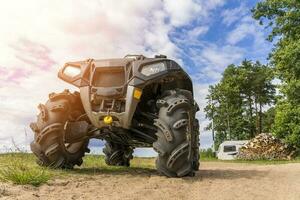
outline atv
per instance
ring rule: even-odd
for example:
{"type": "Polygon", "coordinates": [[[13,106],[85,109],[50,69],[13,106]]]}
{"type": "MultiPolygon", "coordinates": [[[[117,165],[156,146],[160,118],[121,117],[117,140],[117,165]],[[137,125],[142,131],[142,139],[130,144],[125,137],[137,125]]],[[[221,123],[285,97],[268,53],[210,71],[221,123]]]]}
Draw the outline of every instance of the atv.
{"type": "Polygon", "coordinates": [[[193,176],[195,172],[199,167],[199,125],[195,115],[199,108],[193,97],[193,88],[191,79],[177,63],[160,54],[152,58],[147,58],[142,55],[130,55],[120,59],[89,60],[83,61],[66,63],[58,73],[59,78],[79,88],[79,92],[72,93],[68,90],[58,93],[50,93],[48,102],[38,105],[40,112],[35,123],[29,124],[35,134],[34,139],[30,146],[40,165],[56,168],[72,168],[76,165],[80,166],[83,162],[82,157],[89,151],[88,144],[91,137],[107,141],[103,150],[106,164],[120,166],[129,166],[134,148],[141,147],[153,147],[158,154],[156,161],[157,170],[162,174],[171,177],[193,176]]]}

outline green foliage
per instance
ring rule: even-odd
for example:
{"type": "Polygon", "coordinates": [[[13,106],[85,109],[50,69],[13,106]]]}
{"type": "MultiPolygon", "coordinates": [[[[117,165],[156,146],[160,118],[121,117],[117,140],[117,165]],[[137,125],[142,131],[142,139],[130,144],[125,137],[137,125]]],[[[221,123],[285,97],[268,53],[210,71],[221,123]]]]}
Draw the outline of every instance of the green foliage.
{"type": "Polygon", "coordinates": [[[285,141],[289,144],[294,145],[300,147],[300,105],[296,106],[293,105],[286,100],[285,100],[277,104],[276,112],[274,130],[274,132],[277,137],[285,139],[285,141]]]}
{"type": "Polygon", "coordinates": [[[299,37],[300,29],[299,23],[300,15],[300,0],[264,0],[264,1],[257,3],[256,7],[252,10],[254,18],[260,21],[260,24],[264,25],[269,28],[271,28],[271,32],[268,39],[272,41],[275,37],[279,36],[283,36],[283,40],[286,38],[294,38],[299,37]]]}
{"type": "Polygon", "coordinates": [[[300,19],[300,0],[284,0],[280,1],[276,0],[264,0],[266,1],[259,2],[253,10],[253,15],[255,19],[259,20],[261,23],[272,30],[268,38],[273,42],[276,37],[277,41],[270,57],[271,64],[275,66],[276,74],[282,82],[280,90],[283,96],[276,107],[275,122],[273,130],[277,136],[286,140],[290,144],[300,146],[299,140],[300,136],[300,125],[299,120],[300,114],[299,110],[300,104],[300,19]]]}
{"type": "Polygon", "coordinates": [[[261,133],[263,129],[263,106],[273,104],[275,99],[275,85],[272,84],[273,76],[273,69],[258,62],[254,63],[250,61],[245,60],[240,66],[230,65],[224,71],[222,79],[218,84],[209,87],[209,95],[207,96],[208,104],[205,109],[206,115],[211,121],[213,120],[214,124],[210,123],[206,129],[211,130],[213,125],[216,133],[215,140],[215,145],[217,146],[225,140],[229,140],[233,139],[238,140],[242,140],[249,139],[255,136],[255,134],[261,133]]]}
{"type": "Polygon", "coordinates": [[[212,148],[207,148],[209,149],[201,149],[200,152],[200,159],[203,160],[215,160],[217,159],[215,155],[215,153],[214,153],[212,148]]]}
{"type": "Polygon", "coordinates": [[[270,133],[272,132],[272,128],[274,124],[275,116],[275,107],[272,107],[270,108],[266,111],[263,113],[263,132],[266,133],[270,133]]]}

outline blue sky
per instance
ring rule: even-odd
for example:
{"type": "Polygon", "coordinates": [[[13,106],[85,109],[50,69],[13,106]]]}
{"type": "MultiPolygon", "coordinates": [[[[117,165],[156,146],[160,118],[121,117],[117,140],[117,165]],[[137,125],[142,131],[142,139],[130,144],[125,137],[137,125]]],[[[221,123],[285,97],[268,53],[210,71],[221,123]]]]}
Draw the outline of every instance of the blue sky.
{"type": "Polygon", "coordinates": [[[265,62],[268,54],[270,51],[270,44],[265,41],[266,31],[261,27],[252,19],[250,10],[254,7],[257,1],[245,1],[231,0],[223,3],[223,5],[216,7],[207,19],[203,21],[196,19],[186,26],[177,28],[169,35],[176,45],[182,49],[181,57],[188,71],[192,76],[196,74],[195,79],[201,83],[215,83],[218,78],[214,77],[204,77],[200,75],[207,75],[204,69],[206,68],[210,68],[216,72],[222,72],[225,66],[231,63],[238,63],[244,58],[265,62]],[[194,37],[192,42],[185,36],[194,31],[199,34],[194,37]],[[181,38],[188,39],[182,42],[181,38]],[[219,60],[217,57],[214,53],[219,55],[219,60]]]}
{"type": "Polygon", "coordinates": [[[184,27],[177,28],[174,32],[170,34],[171,38],[181,49],[181,57],[188,73],[191,75],[194,81],[196,98],[201,108],[201,112],[197,115],[201,122],[201,148],[211,147],[212,141],[211,133],[202,129],[208,124],[208,120],[204,117],[203,109],[205,106],[205,97],[207,94],[207,89],[208,85],[214,84],[219,81],[222,73],[228,64],[239,64],[242,60],[246,59],[255,61],[258,60],[263,63],[267,63],[267,59],[273,45],[265,39],[269,32],[257,23],[251,16],[251,9],[255,6],[258,1],[243,1],[232,0],[225,1],[214,9],[205,21],[196,19],[191,23],[184,27]],[[196,37],[194,37],[192,42],[186,36],[189,32],[196,33],[196,37]],[[197,91],[198,88],[201,92],[197,91]]]}
{"type": "MultiPolygon", "coordinates": [[[[226,66],[233,63],[238,65],[243,59],[259,60],[264,63],[272,47],[270,43],[265,40],[267,31],[252,19],[250,10],[258,1],[226,0],[151,0],[106,1],[102,0],[78,1],[66,0],[62,1],[58,0],[49,1],[39,0],[32,0],[22,1],[12,0],[2,4],[0,10],[0,24],[6,28],[0,30],[0,94],[0,149],[7,149],[12,148],[12,139],[17,145],[28,149],[28,144],[32,139],[32,133],[28,126],[30,122],[35,120],[37,111],[36,105],[46,101],[48,94],[53,91],[61,91],[65,88],[76,89],[57,79],[56,75],[58,70],[65,62],[90,58],[101,58],[122,57],[128,53],[150,56],[157,54],[164,54],[180,63],[193,79],[195,98],[201,109],[197,116],[201,123],[201,147],[206,148],[212,146],[211,132],[202,130],[209,122],[202,111],[205,106],[208,86],[218,82],[226,66]]],[[[152,151],[139,150],[138,155],[152,155],[152,151]]],[[[93,146],[98,145],[92,142],[93,146]]]]}

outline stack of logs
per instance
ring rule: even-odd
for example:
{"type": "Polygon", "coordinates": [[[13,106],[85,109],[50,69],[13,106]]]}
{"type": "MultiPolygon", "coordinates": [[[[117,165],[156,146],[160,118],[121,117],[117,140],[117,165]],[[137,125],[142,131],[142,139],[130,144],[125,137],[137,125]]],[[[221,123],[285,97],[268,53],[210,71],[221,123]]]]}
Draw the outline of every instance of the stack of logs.
{"type": "Polygon", "coordinates": [[[238,159],[251,160],[291,160],[295,155],[296,157],[296,152],[294,148],[290,147],[280,140],[276,138],[270,134],[263,133],[258,135],[247,143],[244,147],[240,148],[239,152],[237,156],[238,159]]]}

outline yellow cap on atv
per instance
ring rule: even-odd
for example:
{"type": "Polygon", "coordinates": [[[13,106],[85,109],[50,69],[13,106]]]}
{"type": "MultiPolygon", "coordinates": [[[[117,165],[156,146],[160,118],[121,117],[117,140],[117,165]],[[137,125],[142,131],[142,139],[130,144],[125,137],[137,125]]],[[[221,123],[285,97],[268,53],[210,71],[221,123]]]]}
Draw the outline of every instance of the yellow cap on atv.
{"type": "Polygon", "coordinates": [[[109,115],[107,116],[105,116],[103,120],[105,124],[109,125],[112,124],[113,120],[113,118],[109,115]]]}
{"type": "Polygon", "coordinates": [[[134,94],[133,95],[135,99],[139,100],[140,99],[142,94],[142,90],[138,88],[135,88],[134,90],[134,94]]]}

